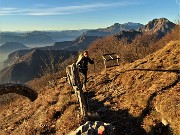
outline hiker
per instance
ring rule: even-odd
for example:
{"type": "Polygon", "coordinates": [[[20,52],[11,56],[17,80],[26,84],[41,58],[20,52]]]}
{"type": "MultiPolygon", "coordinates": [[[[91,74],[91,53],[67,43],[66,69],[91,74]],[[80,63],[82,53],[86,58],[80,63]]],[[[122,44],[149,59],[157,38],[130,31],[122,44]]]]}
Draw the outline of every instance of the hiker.
{"type": "Polygon", "coordinates": [[[88,67],[88,61],[90,64],[94,64],[94,61],[90,59],[88,52],[89,51],[84,51],[83,54],[80,54],[78,59],[76,63],[76,65],[79,69],[79,72],[82,74],[83,78],[83,89],[86,90],[87,75],[88,67]]]}

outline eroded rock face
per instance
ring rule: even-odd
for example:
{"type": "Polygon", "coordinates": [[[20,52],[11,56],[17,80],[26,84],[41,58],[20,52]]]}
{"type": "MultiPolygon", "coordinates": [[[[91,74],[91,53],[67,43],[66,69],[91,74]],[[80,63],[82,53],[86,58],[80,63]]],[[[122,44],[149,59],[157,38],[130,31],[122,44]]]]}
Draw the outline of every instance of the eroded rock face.
{"type": "Polygon", "coordinates": [[[29,98],[32,102],[36,100],[38,96],[38,93],[36,91],[29,87],[24,84],[20,84],[8,83],[3,83],[5,84],[0,84],[0,95],[2,95],[10,93],[14,93],[25,96],[25,97],[29,98]]]}
{"type": "Polygon", "coordinates": [[[83,125],[82,125],[76,129],[76,130],[69,133],[68,135],[113,135],[114,133],[114,128],[111,124],[102,122],[103,121],[96,121],[94,122],[88,121],[83,125]]]}
{"type": "Polygon", "coordinates": [[[170,31],[175,27],[175,24],[167,19],[165,18],[162,18],[158,19],[154,19],[151,21],[146,25],[140,28],[139,29],[140,32],[148,34],[152,34],[157,32],[159,35],[161,37],[168,33],[170,31]]]}

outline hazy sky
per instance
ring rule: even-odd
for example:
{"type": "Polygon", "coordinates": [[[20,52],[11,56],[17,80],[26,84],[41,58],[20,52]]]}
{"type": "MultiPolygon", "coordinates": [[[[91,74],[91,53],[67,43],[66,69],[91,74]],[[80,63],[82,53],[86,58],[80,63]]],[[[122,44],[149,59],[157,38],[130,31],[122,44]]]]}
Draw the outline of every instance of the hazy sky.
{"type": "Polygon", "coordinates": [[[78,29],[82,29],[103,28],[111,25],[115,23],[137,22],[145,24],[149,21],[155,18],[159,18],[164,17],[174,22],[178,19],[179,6],[180,4],[178,4],[180,0],[0,0],[0,31],[14,31],[18,30],[22,31],[37,30],[57,30],[78,29]]]}

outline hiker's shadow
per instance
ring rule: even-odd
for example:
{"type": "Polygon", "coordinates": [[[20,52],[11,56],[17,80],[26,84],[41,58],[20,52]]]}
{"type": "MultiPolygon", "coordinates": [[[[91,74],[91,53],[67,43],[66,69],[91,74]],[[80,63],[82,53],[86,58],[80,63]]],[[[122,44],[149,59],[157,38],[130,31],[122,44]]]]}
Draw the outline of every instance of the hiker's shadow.
{"type": "MultiPolygon", "coordinates": [[[[93,98],[94,96],[95,98],[95,93],[91,91],[92,92],[88,92],[84,93],[86,101],[88,97],[87,107],[88,105],[88,111],[92,113],[98,112],[99,116],[97,119],[93,119],[93,120],[97,120],[109,123],[112,123],[113,126],[115,126],[115,135],[126,135],[124,134],[131,135],[142,135],[146,134],[145,130],[141,127],[141,123],[138,120],[138,118],[136,118],[129,114],[127,109],[123,110],[120,110],[116,111],[111,109],[110,106],[105,106],[104,103],[109,99],[107,98],[101,101],[99,101],[93,98]]],[[[90,119],[91,121],[91,118],[90,119]]]]}
{"type": "MultiPolygon", "coordinates": [[[[103,104],[107,101],[112,101],[111,98],[105,98],[104,100],[100,101],[92,97],[95,97],[95,93],[94,91],[84,92],[85,99],[88,107],[88,111],[92,113],[93,113],[97,112],[99,117],[97,118],[91,118],[88,120],[94,121],[92,120],[96,121],[96,120],[105,122],[110,123],[114,126],[115,126],[115,135],[155,135],[153,134],[160,135],[165,135],[165,134],[157,132],[158,128],[159,127],[155,127],[151,129],[153,130],[148,133],[141,127],[143,120],[146,115],[145,114],[149,105],[147,105],[147,106],[143,112],[139,117],[135,117],[130,114],[129,115],[128,109],[120,110],[111,109],[111,107],[103,104]]],[[[114,104],[111,102],[110,102],[110,103],[114,104]]],[[[148,99],[151,100],[153,99],[148,99]]],[[[153,94],[152,96],[154,96],[153,94]]],[[[152,98],[151,96],[150,98],[152,98]]]]}

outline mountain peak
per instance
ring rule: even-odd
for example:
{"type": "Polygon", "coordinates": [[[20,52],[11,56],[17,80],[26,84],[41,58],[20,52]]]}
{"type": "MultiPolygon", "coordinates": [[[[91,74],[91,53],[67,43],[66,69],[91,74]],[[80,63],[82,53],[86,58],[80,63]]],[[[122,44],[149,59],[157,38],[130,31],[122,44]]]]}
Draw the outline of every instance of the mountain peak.
{"type": "Polygon", "coordinates": [[[139,28],[139,31],[145,33],[151,34],[154,33],[158,33],[160,37],[161,37],[170,31],[175,27],[175,24],[167,19],[165,18],[160,18],[158,19],[153,19],[153,20],[148,22],[148,24],[143,27],[139,28]]]}
{"type": "Polygon", "coordinates": [[[166,22],[168,22],[170,21],[166,18],[158,18],[160,19],[156,18],[151,21],[155,21],[166,22]]]}
{"type": "Polygon", "coordinates": [[[169,19],[163,18],[156,19],[158,18],[154,19],[147,24],[151,24],[159,25],[163,24],[161,25],[170,23],[173,23],[168,20],[169,19]]]}
{"type": "Polygon", "coordinates": [[[122,24],[117,23],[113,23],[115,24],[111,26],[120,26],[122,24]]]}

